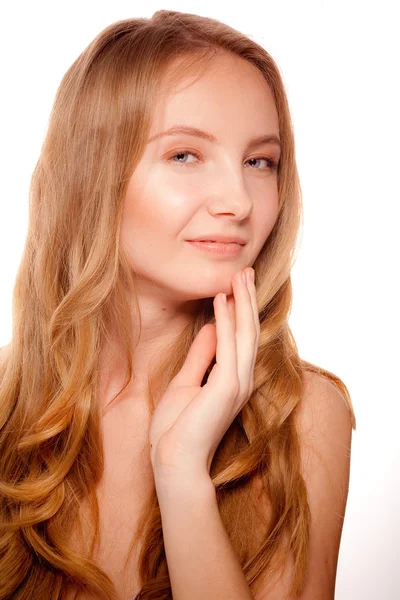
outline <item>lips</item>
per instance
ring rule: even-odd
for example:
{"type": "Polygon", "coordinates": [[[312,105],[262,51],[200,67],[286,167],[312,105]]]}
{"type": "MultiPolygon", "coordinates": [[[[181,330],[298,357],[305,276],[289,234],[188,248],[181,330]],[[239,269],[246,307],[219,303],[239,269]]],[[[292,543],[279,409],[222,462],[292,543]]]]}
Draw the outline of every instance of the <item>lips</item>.
{"type": "Polygon", "coordinates": [[[245,245],[247,242],[242,237],[234,235],[212,234],[206,236],[200,236],[186,241],[199,242],[203,242],[224,243],[228,244],[231,243],[235,243],[241,245],[245,245]]]}
{"type": "Polygon", "coordinates": [[[241,250],[244,244],[240,244],[235,242],[225,242],[206,240],[186,240],[188,244],[201,251],[215,255],[220,255],[221,257],[225,257],[237,255],[241,250]]]}
{"type": "Polygon", "coordinates": [[[221,241],[210,239],[203,239],[199,240],[190,240],[193,241],[204,242],[221,243],[221,244],[223,243],[228,244],[233,243],[237,243],[239,242],[229,241],[221,241]]]}

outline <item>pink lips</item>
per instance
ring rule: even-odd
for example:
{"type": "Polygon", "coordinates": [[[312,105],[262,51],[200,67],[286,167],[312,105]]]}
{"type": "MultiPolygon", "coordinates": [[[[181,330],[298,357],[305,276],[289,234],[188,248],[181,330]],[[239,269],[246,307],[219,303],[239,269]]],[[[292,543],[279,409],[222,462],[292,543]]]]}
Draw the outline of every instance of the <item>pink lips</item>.
{"type": "Polygon", "coordinates": [[[199,236],[190,240],[191,241],[199,241],[203,242],[205,241],[223,243],[237,243],[241,245],[245,245],[246,241],[243,237],[236,234],[221,233],[215,232],[206,232],[203,236],[199,236]]]}
{"type": "Polygon", "coordinates": [[[200,250],[215,254],[224,256],[228,256],[237,255],[242,249],[244,245],[234,242],[223,242],[201,241],[193,241],[187,240],[187,243],[200,250]]]}

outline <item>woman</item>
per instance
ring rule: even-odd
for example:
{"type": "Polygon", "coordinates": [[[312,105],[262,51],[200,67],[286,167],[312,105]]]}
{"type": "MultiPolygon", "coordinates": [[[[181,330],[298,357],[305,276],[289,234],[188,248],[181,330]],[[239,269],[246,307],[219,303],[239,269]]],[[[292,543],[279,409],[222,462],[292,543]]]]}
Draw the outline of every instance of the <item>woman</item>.
{"type": "Polygon", "coordinates": [[[291,306],[291,270],[301,215],[301,192],[296,165],[293,133],[287,99],[279,70],[270,55],[254,41],[223,23],[195,15],[162,10],[147,18],[118,21],[102,31],[66,72],[58,90],[41,154],[32,178],[28,237],[14,289],[12,342],[2,350],[0,400],[0,480],[1,502],[0,598],[79,599],[97,598],[154,600],[219,599],[333,598],[339,546],[348,490],[351,437],[356,422],[348,389],[337,376],[300,358],[287,321],[291,306]]]}

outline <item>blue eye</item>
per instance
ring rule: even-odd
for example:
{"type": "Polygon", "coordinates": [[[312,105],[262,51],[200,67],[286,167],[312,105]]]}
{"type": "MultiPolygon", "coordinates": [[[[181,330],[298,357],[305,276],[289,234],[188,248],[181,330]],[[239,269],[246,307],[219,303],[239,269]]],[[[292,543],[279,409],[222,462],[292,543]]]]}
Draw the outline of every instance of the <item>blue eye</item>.
{"type": "MultiPolygon", "coordinates": [[[[171,156],[167,160],[167,162],[171,162],[179,166],[193,166],[197,163],[195,161],[191,162],[181,162],[172,160],[180,156],[191,155],[197,158],[195,159],[201,159],[198,153],[191,150],[184,149],[171,156]]],[[[245,162],[258,161],[263,160],[267,162],[268,167],[266,168],[273,170],[277,170],[278,164],[277,162],[270,158],[265,156],[261,156],[257,157],[254,157],[245,162]]],[[[261,169],[257,168],[256,170],[264,170],[266,169],[261,169]]]]}
{"type": "MultiPolygon", "coordinates": [[[[248,160],[247,162],[254,161],[259,161],[264,160],[267,162],[268,166],[271,170],[277,170],[278,163],[269,157],[262,156],[260,157],[255,157],[248,160]]],[[[260,170],[262,169],[258,169],[256,170],[260,170]]]]}
{"type": "Polygon", "coordinates": [[[192,151],[186,150],[182,150],[169,158],[168,160],[171,161],[180,166],[184,166],[185,165],[190,166],[196,163],[178,162],[171,159],[173,159],[179,156],[182,156],[190,154],[198,159],[200,158],[199,154],[196,153],[192,151]]]}

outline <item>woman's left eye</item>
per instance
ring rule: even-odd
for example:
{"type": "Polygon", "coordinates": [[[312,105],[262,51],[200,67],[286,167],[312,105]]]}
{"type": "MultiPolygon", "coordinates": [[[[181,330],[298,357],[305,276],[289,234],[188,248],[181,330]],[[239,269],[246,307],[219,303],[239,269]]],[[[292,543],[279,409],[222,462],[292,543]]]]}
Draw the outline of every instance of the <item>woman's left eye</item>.
{"type": "MultiPolygon", "coordinates": [[[[189,150],[183,150],[170,157],[167,160],[168,163],[170,161],[180,166],[193,166],[196,162],[181,162],[173,160],[173,159],[187,155],[191,155],[198,159],[200,158],[199,154],[193,151],[189,150]]],[[[273,170],[277,170],[278,163],[272,159],[268,157],[264,156],[254,157],[245,162],[256,161],[262,161],[262,160],[266,161],[269,169],[273,170]]],[[[256,170],[265,170],[257,168],[256,170]]]]}

